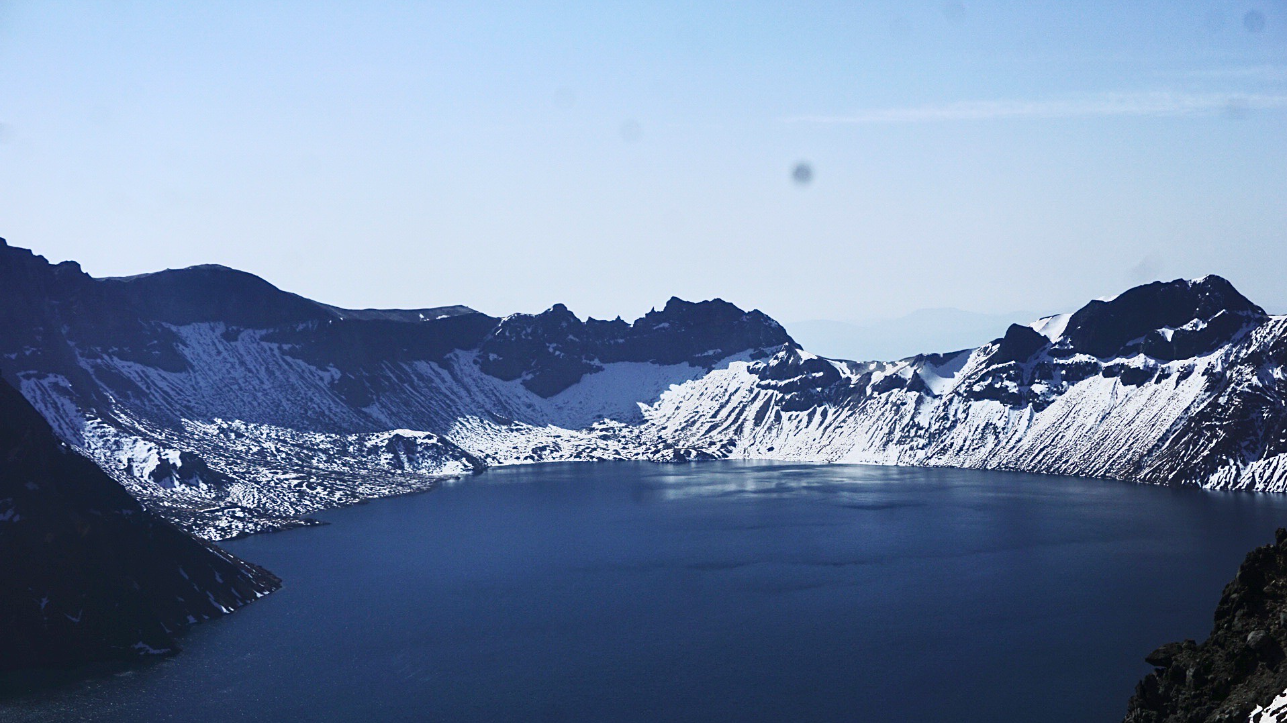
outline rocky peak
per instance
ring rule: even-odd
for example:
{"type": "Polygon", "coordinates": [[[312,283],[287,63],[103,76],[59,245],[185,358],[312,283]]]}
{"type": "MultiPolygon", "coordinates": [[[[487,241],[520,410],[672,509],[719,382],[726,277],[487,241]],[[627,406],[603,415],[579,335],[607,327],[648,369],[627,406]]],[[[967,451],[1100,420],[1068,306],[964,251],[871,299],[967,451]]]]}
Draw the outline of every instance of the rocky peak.
{"type": "Polygon", "coordinates": [[[1225,279],[1213,275],[1194,280],[1181,279],[1169,282],[1155,282],[1133,288],[1110,300],[1095,300],[1074,313],[1069,320],[1061,341],[1075,351],[1105,358],[1142,352],[1159,359],[1168,360],[1188,357],[1204,353],[1228,341],[1248,324],[1258,323],[1268,318],[1264,311],[1241,294],[1225,279]]]}
{"type": "Polygon", "coordinates": [[[763,380],[783,381],[804,376],[817,377],[819,382],[823,384],[833,383],[841,379],[841,375],[834,364],[826,359],[804,351],[796,343],[792,342],[784,344],[769,357],[751,365],[750,370],[763,380]]]}
{"type": "Polygon", "coordinates": [[[632,324],[621,321],[581,320],[561,303],[538,315],[515,315],[504,319],[480,346],[480,365],[485,372],[502,380],[523,379],[524,385],[541,396],[551,396],[576,383],[585,374],[600,370],[605,362],[648,362],[666,365],[686,363],[707,368],[720,360],[747,351],[754,357],[766,356],[769,350],[793,341],[781,326],[759,311],[746,312],[722,299],[691,303],[672,297],[661,311],[653,310],[632,324]]]}
{"type": "Polygon", "coordinates": [[[786,342],[766,359],[751,364],[749,371],[760,379],[755,385],[761,389],[773,390],[780,394],[780,404],[783,411],[802,411],[824,402],[843,380],[843,376],[834,362],[804,351],[794,342],[786,342]]]}
{"type": "Polygon", "coordinates": [[[777,339],[778,344],[791,340],[779,324],[758,310],[744,311],[733,304],[718,298],[700,302],[689,302],[672,296],[661,311],[652,310],[633,325],[637,330],[678,327],[685,329],[712,329],[726,325],[736,326],[752,333],[762,334],[767,338],[777,339]]]}
{"type": "Polygon", "coordinates": [[[1045,336],[1028,326],[1012,324],[1004,336],[997,344],[997,348],[990,359],[992,363],[997,364],[1009,362],[1021,363],[1026,361],[1039,351],[1048,345],[1049,341],[1045,336]]]}

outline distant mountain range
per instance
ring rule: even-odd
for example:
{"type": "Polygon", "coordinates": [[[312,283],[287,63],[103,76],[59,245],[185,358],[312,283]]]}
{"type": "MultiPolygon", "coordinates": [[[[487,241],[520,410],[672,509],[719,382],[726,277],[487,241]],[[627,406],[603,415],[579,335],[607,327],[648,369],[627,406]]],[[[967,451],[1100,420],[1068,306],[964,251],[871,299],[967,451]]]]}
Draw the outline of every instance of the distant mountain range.
{"type": "Polygon", "coordinates": [[[835,361],[806,352],[775,320],[719,300],[691,303],[676,299],[633,323],[579,318],[560,304],[540,314],[495,318],[461,307],[409,310],[344,310],[282,291],[253,275],[212,265],[125,278],[92,279],[71,262],[53,265],[27,250],[0,245],[0,371],[44,414],[60,437],[92,458],[149,508],[208,540],[305,523],[310,511],[428,487],[445,477],[509,463],[611,459],[678,460],[748,458],[955,466],[1097,476],[1146,482],[1279,491],[1286,487],[1287,318],[1268,315],[1219,277],[1150,284],[1031,325],[1011,325],[973,348],[888,361],[835,361]]]}
{"type": "Polygon", "coordinates": [[[1038,318],[1039,314],[1028,312],[1016,312],[1005,314],[987,314],[951,308],[927,308],[896,318],[865,320],[808,320],[788,323],[792,336],[804,348],[828,358],[893,360],[910,357],[928,350],[948,350],[974,348],[994,338],[999,330],[1007,327],[1010,323],[1023,322],[1038,318]]]}

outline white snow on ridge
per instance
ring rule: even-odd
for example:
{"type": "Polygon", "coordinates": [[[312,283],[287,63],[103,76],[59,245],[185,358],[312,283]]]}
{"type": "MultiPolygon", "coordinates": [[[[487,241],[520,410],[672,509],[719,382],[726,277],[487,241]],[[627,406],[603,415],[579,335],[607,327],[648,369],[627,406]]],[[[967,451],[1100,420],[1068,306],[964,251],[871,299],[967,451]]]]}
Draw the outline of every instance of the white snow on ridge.
{"type": "Polygon", "coordinates": [[[588,426],[602,419],[634,423],[643,422],[643,416],[640,405],[656,400],[666,389],[688,382],[705,374],[704,369],[683,364],[665,366],[639,362],[619,362],[605,365],[602,371],[586,375],[581,381],[549,399],[550,415],[559,421],[561,426],[574,429],[588,426]]]}
{"type": "Polygon", "coordinates": [[[917,371],[921,378],[935,395],[941,396],[949,392],[954,386],[964,368],[971,358],[973,350],[966,350],[958,353],[943,364],[936,366],[927,364],[917,371]]]}
{"type": "MultiPolygon", "coordinates": [[[[964,387],[987,365],[987,355],[976,349],[965,361],[954,357],[951,381],[943,377],[944,367],[927,377],[925,368],[917,371],[940,399],[900,389],[861,397],[841,405],[814,406],[803,410],[784,410],[779,392],[759,386],[744,365],[735,365],[669,391],[645,414],[658,435],[680,444],[698,446],[726,441],[735,457],[1026,470],[1037,472],[1127,478],[1174,472],[1147,466],[1148,455],[1192,414],[1211,399],[1208,381],[1230,366],[1234,352],[1222,349],[1204,357],[1160,365],[1141,356],[1111,362],[1167,376],[1158,381],[1136,384],[1099,374],[1052,389],[1043,383],[1035,388],[1048,390],[1048,406],[1010,407],[990,399],[971,400],[951,392],[964,387]]],[[[1189,481],[1210,486],[1264,489],[1283,488],[1285,464],[1280,456],[1221,471],[1209,479],[1196,478],[1189,481]]],[[[887,372],[906,379],[904,366],[895,365],[887,372]]],[[[875,374],[873,386],[886,375],[875,374]]]]}
{"type": "Polygon", "coordinates": [[[1063,313],[1050,316],[1044,317],[1028,325],[1052,341],[1057,341],[1063,334],[1071,317],[1072,313],[1063,313]]]}

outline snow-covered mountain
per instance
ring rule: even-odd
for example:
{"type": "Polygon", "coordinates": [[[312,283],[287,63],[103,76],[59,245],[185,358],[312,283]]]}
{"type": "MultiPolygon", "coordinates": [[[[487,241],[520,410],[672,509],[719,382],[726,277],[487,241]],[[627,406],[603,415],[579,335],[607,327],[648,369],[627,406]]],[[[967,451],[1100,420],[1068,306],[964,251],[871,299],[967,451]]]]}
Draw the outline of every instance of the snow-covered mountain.
{"type": "Polygon", "coordinates": [[[975,349],[946,354],[923,355],[892,363],[850,363],[822,359],[787,347],[765,362],[731,366],[664,395],[649,413],[649,421],[673,443],[681,445],[726,444],[731,455],[906,465],[941,465],[1108,477],[1139,481],[1281,491],[1287,483],[1287,434],[1284,401],[1287,390],[1287,317],[1269,317],[1219,276],[1144,285],[1105,301],[1093,301],[1075,313],[1043,319],[1031,326],[1012,325],[1003,337],[975,349]]]}
{"type": "Polygon", "coordinates": [[[90,455],[148,505],[208,539],[298,524],[313,510],[429,487],[445,478],[500,464],[607,459],[681,460],[731,457],[977,467],[1102,476],[1143,481],[1273,490],[1287,486],[1283,361],[1287,360],[1287,319],[1268,316],[1219,277],[1151,284],[1029,326],[1012,325],[1001,338],[974,349],[887,362],[848,362],[811,356],[768,316],[717,300],[694,304],[675,299],[633,323],[579,319],[560,304],[541,314],[494,318],[463,308],[346,311],[286,293],[251,275],[212,265],[117,279],[92,279],[71,262],[55,265],[21,248],[0,249],[0,370],[41,410],[61,436],[90,455]]]}

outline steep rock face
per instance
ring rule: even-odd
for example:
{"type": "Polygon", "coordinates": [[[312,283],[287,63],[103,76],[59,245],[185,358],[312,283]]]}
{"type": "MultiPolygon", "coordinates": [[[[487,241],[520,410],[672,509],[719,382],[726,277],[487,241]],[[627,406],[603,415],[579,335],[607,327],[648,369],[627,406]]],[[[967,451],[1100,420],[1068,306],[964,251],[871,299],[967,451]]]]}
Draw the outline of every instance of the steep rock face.
{"type": "Polygon", "coordinates": [[[1199,645],[1191,640],[1163,645],[1145,658],[1157,669],[1139,683],[1129,703],[1125,723],[1231,723],[1280,721],[1287,716],[1287,653],[1287,530],[1278,529],[1275,543],[1252,551],[1224,591],[1216,611],[1213,629],[1208,639],[1199,645]]]}
{"type": "Polygon", "coordinates": [[[270,573],[196,539],[144,510],[130,494],[92,463],[59,440],[39,413],[11,386],[0,381],[0,537],[0,649],[0,673],[39,668],[59,668],[97,661],[131,659],[175,651],[174,635],[188,625],[226,614],[278,588],[281,582],[270,573]]]}
{"type": "Polygon", "coordinates": [[[1108,301],[1092,301],[1069,318],[1063,337],[1067,344],[1061,347],[1101,358],[1130,356],[1138,350],[1157,360],[1168,361],[1202,355],[1227,342],[1245,325],[1262,321],[1267,317],[1264,310],[1247,300],[1228,281],[1216,276],[1209,276],[1194,281],[1178,280],[1167,283],[1157,282],[1131,289],[1108,301]]]}
{"type": "Polygon", "coordinates": [[[998,343],[995,351],[989,361],[995,364],[1013,363],[1020,364],[1027,362],[1034,355],[1049,345],[1049,340],[1044,336],[1030,327],[1016,324],[1012,324],[998,343]]]}
{"type": "Polygon", "coordinates": [[[665,366],[683,364],[708,369],[729,356],[751,349],[753,358],[765,355],[766,350],[792,341],[782,327],[759,311],[746,312],[720,299],[697,303],[671,298],[662,311],[654,310],[632,324],[621,321],[580,320],[561,303],[539,315],[515,315],[504,319],[480,345],[480,361],[482,370],[502,380],[522,379],[523,386],[546,399],[578,383],[584,375],[604,370],[603,364],[621,362],[647,363],[665,366]]]}

